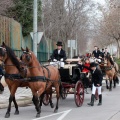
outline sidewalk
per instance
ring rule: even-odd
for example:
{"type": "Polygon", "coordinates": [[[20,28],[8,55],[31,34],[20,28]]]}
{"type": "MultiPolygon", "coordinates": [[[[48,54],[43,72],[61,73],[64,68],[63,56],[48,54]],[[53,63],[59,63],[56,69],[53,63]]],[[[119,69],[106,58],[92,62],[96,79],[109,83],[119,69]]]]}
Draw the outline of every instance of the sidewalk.
{"type": "MultiPolygon", "coordinates": [[[[30,89],[28,88],[27,90],[24,86],[24,88],[20,88],[20,86],[17,90],[16,95],[15,93],[16,100],[19,106],[24,106],[32,103],[32,93],[30,89]]],[[[9,107],[8,106],[10,93],[8,88],[7,85],[4,89],[4,91],[1,95],[0,93],[0,109],[3,108],[9,107]]],[[[12,102],[12,106],[15,106],[13,104],[12,102]]]]}

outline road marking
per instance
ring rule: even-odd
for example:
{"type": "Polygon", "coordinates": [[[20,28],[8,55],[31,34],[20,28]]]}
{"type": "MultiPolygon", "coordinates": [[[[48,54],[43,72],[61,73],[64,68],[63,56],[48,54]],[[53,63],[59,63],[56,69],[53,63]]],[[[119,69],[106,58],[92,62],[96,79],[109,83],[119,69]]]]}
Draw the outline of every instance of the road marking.
{"type": "Polygon", "coordinates": [[[62,120],[71,110],[72,109],[68,110],[61,115],[57,120],[62,120]]]}
{"type": "Polygon", "coordinates": [[[37,118],[32,120],[40,120],[45,118],[51,117],[51,116],[55,116],[56,115],[62,114],[57,120],[62,120],[73,109],[67,110],[66,111],[62,111],[63,112],[55,113],[55,114],[52,114],[47,116],[41,117],[40,118],[37,118]],[[63,114],[62,113],[63,113],[63,114]]]}

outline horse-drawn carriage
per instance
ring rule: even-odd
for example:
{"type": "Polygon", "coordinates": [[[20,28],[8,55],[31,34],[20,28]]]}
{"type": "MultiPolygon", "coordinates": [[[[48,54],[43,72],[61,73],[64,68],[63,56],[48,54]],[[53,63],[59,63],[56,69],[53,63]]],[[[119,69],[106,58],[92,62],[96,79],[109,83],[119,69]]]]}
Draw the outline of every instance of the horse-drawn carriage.
{"type": "MultiPolygon", "coordinates": [[[[90,83],[88,86],[88,82],[86,85],[86,79],[88,79],[88,81],[91,81],[91,77],[89,75],[89,78],[86,78],[86,76],[87,74],[83,72],[81,72],[81,71],[77,64],[79,60],[80,59],[68,59],[65,61],[69,64],[65,64],[64,68],[60,69],[62,68],[59,68],[59,65],[57,66],[61,77],[62,93],[62,99],[66,99],[67,95],[70,94],[74,94],[74,98],[75,102],[78,107],[82,106],[82,105],[84,101],[84,93],[86,88],[91,86],[90,85],[90,83]]],[[[49,95],[47,95],[45,94],[43,103],[45,104],[43,105],[48,105],[49,103],[49,95]]]]}

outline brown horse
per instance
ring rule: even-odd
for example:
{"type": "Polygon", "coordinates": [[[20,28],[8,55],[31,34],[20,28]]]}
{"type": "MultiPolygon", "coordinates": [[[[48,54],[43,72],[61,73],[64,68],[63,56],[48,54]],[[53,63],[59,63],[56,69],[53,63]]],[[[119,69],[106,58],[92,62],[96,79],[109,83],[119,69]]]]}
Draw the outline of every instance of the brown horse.
{"type": "Polygon", "coordinates": [[[22,76],[20,76],[20,72],[24,72],[20,69],[20,65],[21,66],[19,61],[15,55],[13,50],[10,47],[6,46],[4,42],[3,42],[2,46],[0,48],[0,62],[1,60],[4,64],[5,72],[5,80],[8,86],[10,92],[9,103],[7,111],[5,116],[6,118],[10,117],[11,105],[11,104],[13,100],[16,109],[15,112],[16,115],[19,114],[18,106],[15,98],[15,94],[18,87],[24,87],[29,86],[28,82],[23,82],[18,79],[22,79],[22,76]]]}
{"type": "Polygon", "coordinates": [[[23,53],[21,57],[23,62],[27,64],[30,74],[27,77],[31,79],[29,82],[29,85],[32,91],[33,97],[34,95],[33,100],[33,102],[35,105],[37,112],[36,118],[37,117],[41,116],[40,115],[41,109],[41,103],[40,104],[40,108],[39,105],[38,97],[41,97],[41,102],[42,102],[43,97],[40,96],[45,92],[43,91],[49,91],[49,89],[52,93],[51,88],[54,87],[55,87],[56,92],[56,96],[57,100],[55,110],[54,108],[54,112],[57,112],[58,110],[58,103],[60,95],[59,92],[60,92],[59,88],[60,84],[60,76],[59,72],[57,68],[53,66],[48,66],[45,68],[42,66],[41,65],[32,51],[30,51],[27,47],[25,52],[23,49],[23,53]]]}
{"type": "Polygon", "coordinates": [[[108,87],[111,92],[112,88],[112,80],[114,83],[114,89],[116,87],[116,83],[119,83],[119,80],[117,76],[117,71],[115,70],[117,70],[114,66],[114,64],[110,56],[106,56],[104,59],[104,68],[106,76],[106,83],[107,89],[108,87]],[[109,80],[110,84],[109,88],[108,85],[108,84],[107,80],[109,80]]]}

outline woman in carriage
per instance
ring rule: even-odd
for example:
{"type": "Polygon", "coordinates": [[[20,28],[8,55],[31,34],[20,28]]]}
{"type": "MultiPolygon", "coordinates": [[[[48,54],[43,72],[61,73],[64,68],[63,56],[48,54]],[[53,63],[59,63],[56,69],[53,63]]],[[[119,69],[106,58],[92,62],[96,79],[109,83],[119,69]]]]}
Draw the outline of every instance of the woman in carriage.
{"type": "MultiPolygon", "coordinates": [[[[84,66],[90,67],[90,62],[88,58],[87,59],[86,57],[84,66]]],[[[88,69],[84,68],[83,68],[82,72],[88,73],[90,71],[88,69]]]]}
{"type": "MultiPolygon", "coordinates": [[[[89,77],[90,73],[89,75],[90,71],[89,70],[83,67],[79,68],[81,69],[82,73],[84,73],[84,80],[83,80],[85,88],[86,88],[86,94],[87,92],[87,88],[90,87],[90,82],[89,77]]],[[[90,67],[90,63],[89,58],[86,58],[85,61],[84,66],[89,67],[90,67]]],[[[81,61],[80,60],[80,62],[81,62],[81,61]]],[[[78,64],[79,64],[79,63],[78,62],[78,64]]]]}

